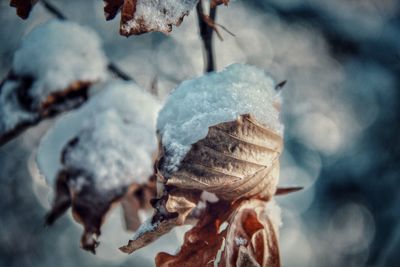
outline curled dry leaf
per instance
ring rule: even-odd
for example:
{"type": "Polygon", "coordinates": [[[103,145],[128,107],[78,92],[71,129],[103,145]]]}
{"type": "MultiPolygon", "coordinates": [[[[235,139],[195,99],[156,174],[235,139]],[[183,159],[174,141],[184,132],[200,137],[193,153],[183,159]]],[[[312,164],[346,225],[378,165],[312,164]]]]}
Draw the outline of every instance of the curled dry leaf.
{"type": "Polygon", "coordinates": [[[213,8],[217,6],[222,4],[227,5],[228,5],[229,1],[230,0],[211,0],[210,6],[213,8]]]}
{"type": "Polygon", "coordinates": [[[0,146],[22,133],[25,129],[38,123],[44,119],[52,117],[60,113],[77,107],[87,100],[88,96],[88,89],[94,81],[78,81],[71,83],[69,87],[59,90],[55,90],[39,98],[31,96],[30,91],[35,80],[32,76],[20,76],[11,72],[7,77],[0,85],[0,91],[1,113],[4,113],[0,121],[0,146]]]}
{"type": "Polygon", "coordinates": [[[87,100],[89,87],[94,83],[105,80],[107,76],[107,62],[104,52],[102,51],[100,39],[95,32],[91,29],[72,22],[52,20],[35,28],[24,37],[19,48],[15,53],[13,59],[12,69],[0,86],[0,145],[16,136],[28,127],[36,124],[44,119],[75,108],[87,100]]]}
{"type": "Polygon", "coordinates": [[[100,229],[105,217],[105,215],[110,208],[112,204],[121,198],[123,194],[123,190],[107,192],[107,193],[96,191],[91,183],[85,183],[77,188],[74,184],[80,183],[79,179],[90,180],[82,170],[63,170],[58,176],[57,180],[55,200],[53,204],[52,209],[46,218],[46,224],[50,225],[70,207],[72,207],[73,216],[76,221],[84,225],[84,232],[81,238],[81,247],[84,249],[95,253],[95,249],[98,245],[97,237],[101,234],[100,229]]]}
{"type": "MultiPolygon", "coordinates": [[[[275,193],[279,177],[279,157],[283,148],[283,140],[281,136],[258,122],[252,115],[246,114],[241,116],[235,121],[223,123],[210,127],[207,136],[193,145],[181,163],[178,171],[168,174],[161,171],[157,174],[166,185],[181,188],[203,190],[216,194],[221,199],[232,201],[239,198],[256,196],[261,199],[269,200],[275,193]]],[[[163,170],[163,157],[159,161],[158,170],[163,170]]]]}
{"type": "Polygon", "coordinates": [[[33,6],[39,1],[37,0],[11,0],[10,2],[10,6],[16,8],[17,15],[23,19],[27,19],[31,11],[33,6]]]}
{"type": "Polygon", "coordinates": [[[46,224],[50,225],[66,211],[70,206],[72,209],[72,213],[75,220],[84,226],[84,231],[81,238],[81,247],[95,254],[95,250],[99,243],[97,240],[101,233],[100,229],[105,219],[106,215],[112,207],[114,205],[121,201],[123,205],[126,225],[128,230],[135,231],[141,223],[138,213],[139,209],[147,209],[149,206],[142,204],[148,202],[147,195],[153,195],[155,189],[151,186],[132,185],[128,188],[120,188],[119,190],[99,191],[89,182],[84,183],[78,190],[75,185],[80,182],[79,179],[83,179],[90,181],[81,170],[64,170],[59,175],[57,179],[56,192],[56,197],[52,209],[48,214],[46,218],[46,224]],[[138,193],[146,190],[145,194],[138,193]]]}
{"type": "Polygon", "coordinates": [[[200,198],[201,191],[183,191],[176,188],[170,188],[169,192],[165,191],[163,196],[158,199],[154,199],[152,203],[155,210],[153,217],[147,222],[141,225],[133,238],[127,245],[120,248],[121,251],[130,254],[154,241],[171,230],[176,226],[183,225],[193,209],[195,208],[200,198]]]}
{"type": "Polygon", "coordinates": [[[224,266],[228,267],[241,266],[258,266],[279,267],[280,263],[277,233],[277,226],[273,225],[273,221],[266,213],[267,203],[261,200],[251,199],[249,200],[239,201],[231,206],[228,202],[220,201],[214,204],[208,203],[207,209],[199,220],[198,224],[185,234],[184,244],[179,252],[175,255],[170,255],[166,253],[159,253],[156,258],[156,265],[160,267],[209,266],[224,266]]]}
{"type": "Polygon", "coordinates": [[[147,183],[138,185],[132,185],[128,188],[127,192],[121,200],[121,204],[123,209],[126,229],[130,231],[136,231],[140,226],[142,222],[137,211],[142,210],[151,210],[152,206],[150,204],[151,199],[155,198],[156,190],[156,182],[153,176],[147,183]]]}
{"type": "Polygon", "coordinates": [[[70,207],[75,219],[84,226],[84,231],[81,241],[81,245],[84,249],[94,252],[97,245],[97,238],[106,215],[113,205],[121,202],[125,215],[126,225],[129,230],[136,230],[141,223],[138,213],[139,209],[151,208],[148,201],[155,196],[155,178],[147,179],[153,175],[154,154],[157,148],[157,142],[154,135],[156,118],[159,107],[158,101],[151,95],[137,86],[134,82],[112,81],[94,88],[95,93],[91,96],[90,100],[78,109],[62,116],[46,134],[42,139],[38,150],[37,159],[38,166],[50,185],[55,186],[56,194],[52,209],[47,217],[47,221],[50,225],[70,207]],[[61,163],[53,160],[61,155],[61,163]]]}
{"type": "Polygon", "coordinates": [[[106,19],[106,20],[110,20],[114,19],[117,14],[120,10],[124,4],[124,0],[104,0],[104,12],[106,19]]]}
{"type": "Polygon", "coordinates": [[[108,20],[113,19],[120,9],[121,11],[120,34],[125,36],[136,35],[155,31],[167,33],[171,31],[173,25],[179,26],[183,19],[194,7],[198,0],[173,0],[169,1],[159,0],[152,1],[142,0],[106,0],[104,9],[106,18],[108,20]]]}
{"type": "Polygon", "coordinates": [[[148,244],[178,225],[184,224],[187,218],[199,201],[201,192],[206,191],[213,193],[219,198],[229,203],[239,199],[248,198],[255,198],[267,201],[271,199],[276,191],[279,175],[279,158],[283,144],[282,137],[259,123],[250,115],[242,115],[236,121],[221,123],[210,127],[206,137],[194,144],[183,160],[178,170],[172,173],[163,173],[163,164],[165,156],[162,149],[156,164],[157,176],[159,186],[158,199],[154,201],[155,212],[150,223],[125,246],[120,249],[124,252],[130,253],[148,244]]]}
{"type": "MultiPolygon", "coordinates": [[[[172,25],[178,26],[181,24],[185,16],[187,16],[199,0],[174,0],[170,1],[158,0],[154,1],[142,0],[104,0],[104,13],[107,20],[112,20],[121,10],[120,29],[120,34],[125,36],[136,35],[155,31],[166,33],[172,31],[172,25]]],[[[27,19],[33,7],[39,0],[11,0],[9,5],[16,8],[17,15],[23,19],[27,19]]],[[[211,7],[214,7],[221,4],[227,5],[230,0],[212,0],[211,7]]]]}
{"type": "MultiPolygon", "coordinates": [[[[156,260],[158,266],[279,266],[279,255],[276,230],[275,216],[269,217],[266,205],[276,193],[279,176],[279,158],[283,148],[283,126],[279,120],[280,98],[274,88],[274,81],[262,71],[248,65],[233,65],[219,73],[212,73],[204,77],[185,82],[172,93],[159,115],[157,128],[160,142],[159,156],[155,164],[157,180],[157,198],[152,202],[155,209],[153,216],[121,250],[130,253],[152,242],[175,226],[191,223],[194,218],[198,220],[197,224],[186,236],[184,246],[176,257],[161,253],[156,260]],[[217,203],[211,204],[203,200],[217,203]]],[[[298,188],[281,188],[278,193],[284,195],[298,188]]]]}
{"type": "Polygon", "coordinates": [[[93,174],[86,170],[81,168],[75,168],[68,163],[68,154],[73,152],[74,148],[79,145],[79,138],[74,138],[67,146],[64,150],[62,158],[64,169],[59,172],[56,182],[55,197],[51,210],[46,217],[46,224],[51,225],[71,207],[73,216],[76,221],[84,226],[84,231],[81,238],[81,247],[95,254],[95,250],[99,243],[97,240],[101,233],[100,229],[105,219],[106,215],[114,204],[121,202],[124,211],[124,215],[127,229],[133,231],[137,230],[141,222],[138,213],[139,209],[147,209],[151,208],[148,203],[155,194],[155,180],[151,178],[147,184],[141,184],[133,183],[128,186],[123,185],[105,190],[100,190],[96,184],[96,178],[93,174]]]}

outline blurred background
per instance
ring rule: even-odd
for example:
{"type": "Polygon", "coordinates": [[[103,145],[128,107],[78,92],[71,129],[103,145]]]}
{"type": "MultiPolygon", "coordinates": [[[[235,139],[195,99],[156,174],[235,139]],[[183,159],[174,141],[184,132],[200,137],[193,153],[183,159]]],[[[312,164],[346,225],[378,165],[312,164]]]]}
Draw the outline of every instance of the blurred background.
{"type": "MultiPolygon", "coordinates": [[[[239,0],[218,8],[217,22],[228,28],[235,36],[221,32],[225,41],[214,40],[218,70],[234,62],[252,63],[271,74],[277,81],[289,80],[283,91],[283,118],[285,125],[285,151],[282,157],[281,185],[304,185],[304,191],[277,198],[282,208],[281,255],[284,267],[357,266],[399,267],[398,254],[400,250],[400,169],[398,165],[400,158],[400,2],[396,0],[239,0]]],[[[98,255],[94,256],[78,248],[81,226],[74,223],[69,216],[65,216],[49,229],[43,228],[43,218],[49,206],[47,199],[49,191],[32,166],[32,156],[42,135],[55,121],[49,120],[29,130],[20,137],[0,148],[0,266],[14,267],[43,266],[153,266],[152,259],[157,251],[174,252],[178,247],[184,230],[173,233],[151,248],[129,256],[123,255],[116,249],[126,242],[131,233],[118,233],[122,227],[118,214],[113,214],[104,227],[98,255]]],[[[93,28],[101,36],[106,54],[111,60],[135,79],[139,85],[150,90],[156,77],[159,97],[162,101],[181,81],[203,74],[202,44],[199,37],[196,16],[194,12],[168,36],[158,33],[125,38],[118,34],[118,19],[106,23],[103,13],[103,2],[98,0],[68,1],[52,0],[54,4],[71,20],[93,28]]],[[[0,75],[4,78],[11,65],[13,55],[24,35],[37,25],[53,17],[40,4],[36,5],[29,19],[23,22],[9,6],[9,1],[0,0],[0,75]]]]}

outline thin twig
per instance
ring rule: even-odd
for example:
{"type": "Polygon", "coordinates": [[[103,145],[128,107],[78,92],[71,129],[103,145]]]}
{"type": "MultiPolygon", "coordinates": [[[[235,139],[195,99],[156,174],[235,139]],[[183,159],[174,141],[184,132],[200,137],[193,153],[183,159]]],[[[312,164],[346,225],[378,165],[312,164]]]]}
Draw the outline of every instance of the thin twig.
{"type": "Polygon", "coordinates": [[[58,9],[49,2],[46,0],[40,0],[40,1],[45,9],[50,13],[57,18],[61,20],[67,20],[67,17],[58,9]]]}
{"type": "MultiPolygon", "coordinates": [[[[51,14],[55,17],[61,20],[68,20],[67,16],[63,14],[63,12],[48,1],[46,0],[40,0],[40,1],[45,9],[51,14]]],[[[119,68],[115,63],[111,62],[110,61],[107,67],[109,71],[115,75],[123,80],[130,81],[134,81],[134,79],[124,71],[119,68]]]]}
{"type": "Polygon", "coordinates": [[[207,15],[203,15],[203,19],[206,24],[214,30],[217,35],[217,37],[221,40],[219,41],[223,41],[223,38],[219,31],[218,27],[222,29],[232,36],[235,37],[235,34],[229,30],[224,26],[218,23],[217,23],[208,16],[207,15]]]}
{"type": "Polygon", "coordinates": [[[122,70],[112,62],[110,62],[107,67],[109,71],[121,79],[127,81],[134,81],[134,79],[132,77],[122,70]]]}
{"type": "Polygon", "coordinates": [[[218,23],[216,23],[214,22],[215,25],[220,27],[221,28],[226,32],[231,35],[231,36],[236,37],[236,35],[223,25],[218,23]]]}
{"type": "MultiPolygon", "coordinates": [[[[204,15],[205,16],[202,4],[202,0],[200,0],[197,5],[196,8],[200,33],[204,48],[205,68],[205,72],[210,72],[215,71],[215,63],[213,43],[213,35],[214,29],[208,25],[204,19],[204,15]]],[[[217,7],[211,7],[210,5],[209,18],[213,21],[215,21],[217,9],[217,7]]]]}

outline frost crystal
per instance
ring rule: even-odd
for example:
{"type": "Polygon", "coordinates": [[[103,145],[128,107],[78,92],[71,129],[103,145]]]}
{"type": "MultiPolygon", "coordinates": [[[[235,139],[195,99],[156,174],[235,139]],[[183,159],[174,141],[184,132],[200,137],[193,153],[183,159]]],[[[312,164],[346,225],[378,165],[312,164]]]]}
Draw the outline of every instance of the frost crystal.
{"type": "Polygon", "coordinates": [[[135,233],[132,239],[135,240],[137,239],[144,234],[148,232],[154,231],[159,225],[159,222],[151,223],[152,218],[150,218],[143,222],[139,228],[135,233]]]}
{"type": "Polygon", "coordinates": [[[32,77],[34,80],[31,90],[28,92],[37,105],[51,93],[55,91],[66,89],[73,83],[79,81],[94,81],[103,80],[107,75],[107,60],[102,50],[100,40],[96,33],[91,29],[72,22],[53,20],[42,25],[36,28],[24,38],[21,46],[14,56],[13,65],[13,71],[20,76],[32,77]]]}
{"type": "Polygon", "coordinates": [[[213,264],[214,267],[218,267],[219,264],[222,258],[222,253],[224,252],[226,244],[226,241],[224,237],[222,243],[222,244],[220,248],[217,253],[216,257],[213,264]]]}
{"type": "Polygon", "coordinates": [[[129,14],[134,17],[130,20],[122,22],[121,28],[122,34],[128,35],[131,33],[141,33],[153,31],[167,32],[171,31],[171,24],[179,25],[184,16],[189,14],[189,13],[194,7],[198,0],[137,0],[136,7],[133,14],[129,14]]]}
{"type": "Polygon", "coordinates": [[[141,183],[146,181],[152,172],[152,157],[157,148],[157,142],[155,136],[155,125],[159,104],[150,94],[142,90],[138,86],[131,82],[114,81],[109,83],[96,94],[83,106],[79,110],[73,111],[60,119],[42,140],[38,150],[37,160],[41,171],[50,185],[54,185],[58,172],[62,168],[83,170],[91,176],[95,185],[98,190],[108,190],[131,184],[133,182],[141,183]],[[73,138],[77,138],[78,142],[66,150],[63,167],[60,163],[61,152],[73,138]]]}
{"type": "Polygon", "coordinates": [[[233,238],[235,239],[235,244],[238,246],[245,246],[247,244],[247,240],[241,237],[237,237],[233,238]]]}
{"type": "Polygon", "coordinates": [[[281,101],[275,89],[275,82],[261,70],[255,67],[241,64],[234,64],[222,71],[184,82],[170,95],[158,118],[157,128],[162,138],[162,142],[166,151],[166,167],[167,172],[175,171],[186,154],[194,143],[206,137],[209,127],[224,122],[233,121],[241,115],[249,113],[255,116],[257,120],[278,133],[283,134],[283,126],[280,121],[278,109],[274,106],[281,101]]]}

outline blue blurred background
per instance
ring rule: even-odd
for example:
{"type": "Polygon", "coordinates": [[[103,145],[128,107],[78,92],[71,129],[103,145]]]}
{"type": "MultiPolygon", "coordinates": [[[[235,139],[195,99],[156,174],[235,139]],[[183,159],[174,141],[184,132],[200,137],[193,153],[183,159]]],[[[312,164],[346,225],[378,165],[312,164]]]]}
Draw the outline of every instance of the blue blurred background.
{"type": "MultiPolygon", "coordinates": [[[[235,37],[221,31],[225,41],[214,40],[218,70],[234,62],[243,62],[255,65],[270,73],[278,80],[289,80],[283,91],[283,119],[285,123],[285,152],[282,157],[281,185],[304,185],[303,191],[287,196],[277,198],[282,207],[281,252],[284,267],[350,266],[400,267],[398,256],[400,249],[400,174],[398,165],[400,158],[400,91],[400,1],[393,0],[236,0],[227,7],[219,7],[217,21],[234,33],[235,37]]],[[[78,242],[81,228],[66,215],[50,229],[43,228],[43,218],[48,206],[49,190],[37,174],[32,159],[41,136],[55,120],[42,123],[0,149],[0,266],[9,267],[46,266],[151,266],[155,250],[169,250],[179,246],[179,237],[170,236],[153,249],[129,256],[119,254],[116,247],[125,243],[129,235],[118,235],[121,224],[117,215],[103,228],[102,247],[97,257],[79,249],[78,242]]],[[[118,19],[107,23],[103,16],[103,2],[98,0],[70,1],[52,0],[53,4],[58,7],[72,20],[91,27],[101,36],[106,53],[111,60],[128,73],[143,87],[149,89],[156,76],[160,100],[164,99],[173,88],[182,81],[202,74],[203,60],[195,13],[191,15],[168,36],[157,33],[125,38],[118,35],[118,19]]],[[[53,17],[39,3],[26,22],[16,17],[15,10],[8,6],[9,1],[1,0],[0,5],[0,75],[4,78],[11,65],[13,55],[24,35],[37,25],[53,17]]]]}

